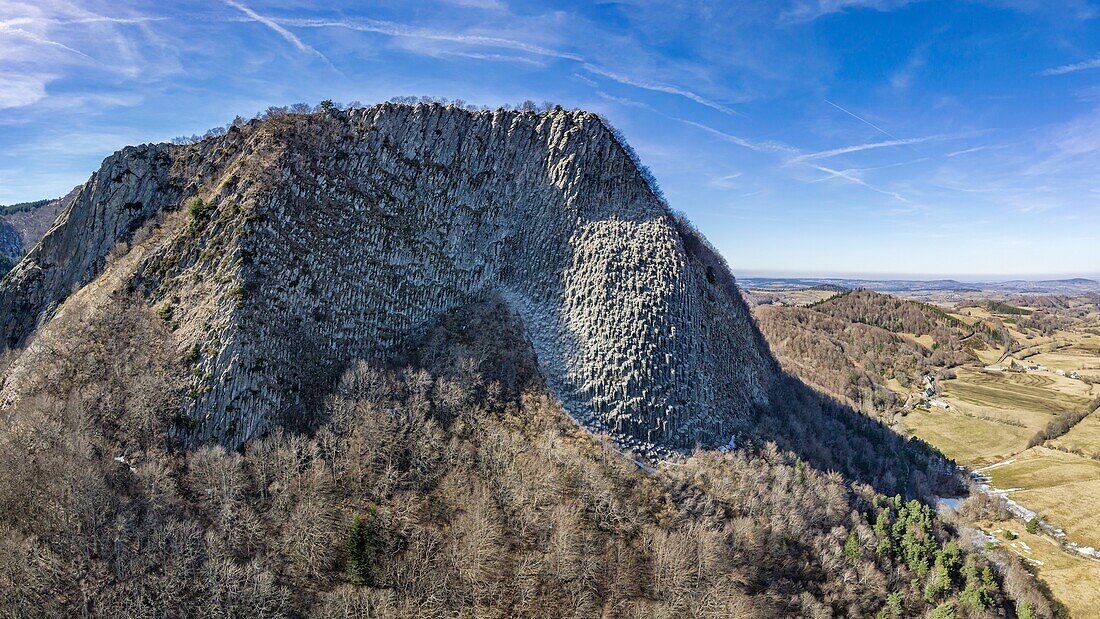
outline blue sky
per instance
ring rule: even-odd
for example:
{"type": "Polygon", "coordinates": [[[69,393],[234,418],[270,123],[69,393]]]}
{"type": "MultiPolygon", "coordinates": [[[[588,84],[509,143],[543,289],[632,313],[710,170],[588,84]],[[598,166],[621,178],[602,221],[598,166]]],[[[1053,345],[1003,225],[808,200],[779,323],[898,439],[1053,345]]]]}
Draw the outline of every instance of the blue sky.
{"type": "Polygon", "coordinates": [[[1100,7],[1084,1],[1001,0],[934,2],[895,0],[789,0],[782,2],[516,2],[509,0],[310,2],[249,0],[162,2],[0,0],[0,204],[59,195],[86,179],[104,157],[124,145],[186,136],[275,105],[322,100],[376,102],[398,95],[432,95],[492,106],[532,99],[598,111],[622,130],[656,175],[673,207],[686,213],[726,256],[736,274],[1028,276],[1100,274],[1100,7]]]}

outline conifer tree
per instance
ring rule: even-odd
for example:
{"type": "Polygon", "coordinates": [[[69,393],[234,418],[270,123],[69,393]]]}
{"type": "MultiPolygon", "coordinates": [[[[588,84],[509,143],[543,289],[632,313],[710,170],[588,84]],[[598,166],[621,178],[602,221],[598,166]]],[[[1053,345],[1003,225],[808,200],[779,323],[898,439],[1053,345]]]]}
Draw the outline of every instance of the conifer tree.
{"type": "Polygon", "coordinates": [[[372,578],[372,564],[377,545],[376,520],[376,514],[372,508],[367,519],[363,519],[360,515],[356,514],[348,533],[346,548],[346,568],[348,580],[356,584],[368,584],[372,578]]]}

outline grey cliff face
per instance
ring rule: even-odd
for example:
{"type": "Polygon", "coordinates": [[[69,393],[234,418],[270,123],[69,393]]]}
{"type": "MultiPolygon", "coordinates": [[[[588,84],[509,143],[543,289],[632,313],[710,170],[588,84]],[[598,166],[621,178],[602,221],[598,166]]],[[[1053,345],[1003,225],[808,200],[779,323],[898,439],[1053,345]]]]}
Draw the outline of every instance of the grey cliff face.
{"type": "Polygon", "coordinates": [[[385,106],[256,122],[191,147],[147,146],[127,149],[109,158],[60,217],[58,224],[0,287],[0,311],[8,311],[3,327],[8,346],[19,346],[41,318],[74,288],[89,283],[104,267],[104,256],[158,212],[188,208],[153,225],[154,245],[143,255],[131,280],[175,327],[181,350],[194,375],[174,432],[188,442],[214,438],[233,445],[281,425],[309,425],[308,416],[347,363],[362,357],[383,357],[421,336],[445,311],[488,297],[500,297],[522,318],[546,380],[574,417],[588,426],[648,445],[683,447],[728,437],[754,406],[765,405],[774,365],[723,261],[687,223],[676,218],[646,184],[633,161],[598,117],[582,112],[469,112],[437,105],[385,106]]]}
{"type": "Polygon", "coordinates": [[[126,148],[107,158],[100,169],[79,190],[68,196],[55,225],[11,272],[0,288],[0,312],[4,317],[2,337],[8,348],[20,346],[42,320],[75,289],[88,284],[102,270],[107,253],[118,243],[127,241],[149,216],[178,198],[165,183],[172,162],[166,145],[146,145],[126,148]]]}
{"type": "Polygon", "coordinates": [[[23,252],[23,241],[21,236],[17,230],[11,224],[6,221],[0,220],[0,254],[10,259],[15,260],[19,258],[23,252]]]}

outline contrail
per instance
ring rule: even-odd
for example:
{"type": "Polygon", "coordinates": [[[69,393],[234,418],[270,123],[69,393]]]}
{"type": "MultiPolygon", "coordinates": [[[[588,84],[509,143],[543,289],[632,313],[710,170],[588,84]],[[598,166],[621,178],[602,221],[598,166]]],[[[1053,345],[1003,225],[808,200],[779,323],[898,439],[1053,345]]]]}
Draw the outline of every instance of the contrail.
{"type": "Polygon", "coordinates": [[[224,0],[226,4],[240,11],[253,20],[265,26],[275,32],[300,51],[316,56],[334,69],[336,68],[327,57],[317,50],[302,41],[295,35],[291,32],[272,19],[259,14],[250,8],[234,0],[224,0]]]}
{"type": "Polygon", "coordinates": [[[880,127],[844,108],[832,102],[827,99],[823,99],[826,103],[847,114],[887,136],[895,140],[901,140],[901,139],[886,131],[880,127]]]}

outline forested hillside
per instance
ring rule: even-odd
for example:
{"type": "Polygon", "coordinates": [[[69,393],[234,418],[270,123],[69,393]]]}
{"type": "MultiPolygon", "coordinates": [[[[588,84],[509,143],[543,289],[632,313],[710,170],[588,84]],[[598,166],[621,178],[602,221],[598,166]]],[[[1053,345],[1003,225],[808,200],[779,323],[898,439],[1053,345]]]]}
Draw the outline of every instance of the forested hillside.
{"type": "Polygon", "coordinates": [[[1046,602],[1023,575],[994,573],[984,558],[962,551],[932,510],[914,501],[884,497],[873,488],[900,482],[901,465],[934,472],[935,460],[850,411],[795,393],[761,425],[762,433],[776,432],[793,453],[752,435],[733,453],[703,452],[658,465],[637,465],[570,421],[542,384],[516,318],[498,301],[451,313],[420,345],[389,365],[362,363],[350,367],[324,408],[325,424],[313,435],[275,433],[233,453],[215,445],[187,452],[165,441],[163,430],[173,413],[170,383],[181,368],[172,359],[163,322],[133,299],[119,298],[106,311],[116,319],[85,332],[95,321],[74,323],[49,345],[59,352],[23,404],[0,417],[0,464],[7,482],[0,487],[0,614],[123,616],[412,616],[665,617],[702,616],[914,616],[951,607],[961,616],[993,616],[1025,603],[1042,617],[1046,602]]]}
{"type": "Polygon", "coordinates": [[[843,320],[876,326],[892,332],[932,336],[937,348],[944,347],[951,351],[960,351],[966,346],[971,347],[985,344],[1003,346],[1006,337],[1001,331],[980,323],[969,325],[949,315],[938,307],[867,290],[856,290],[840,294],[813,306],[815,310],[843,320]]]}
{"type": "Polygon", "coordinates": [[[754,312],[758,324],[768,340],[773,352],[787,370],[822,391],[842,397],[850,404],[870,414],[882,413],[896,408],[905,402],[887,384],[892,380],[904,388],[919,384],[920,377],[937,366],[959,363],[963,356],[945,349],[930,350],[919,344],[876,326],[850,322],[810,309],[803,308],[759,307],[754,312]]]}
{"type": "Polygon", "coordinates": [[[905,403],[905,394],[920,387],[923,376],[974,360],[972,348],[988,346],[984,338],[993,339],[988,332],[973,328],[935,307],[866,290],[857,290],[840,294],[806,308],[760,306],[754,310],[754,315],[773,352],[785,369],[824,392],[842,398],[851,405],[873,416],[898,411],[905,403]]]}
{"type": "MultiPolygon", "coordinates": [[[[895,617],[1051,616],[1051,608],[1017,564],[965,545],[929,504],[963,489],[953,461],[800,381],[775,361],[720,254],[687,221],[671,212],[634,153],[600,117],[579,110],[470,111],[457,106],[388,104],[358,110],[277,111],[189,144],[132,146],[112,155],[69,201],[57,223],[0,284],[4,349],[0,395],[0,616],[217,617],[895,617]]],[[[874,376],[905,377],[962,350],[963,336],[937,323],[853,327],[823,340],[813,333],[837,328],[843,302],[767,323],[790,333],[779,360],[825,345],[859,369],[851,402],[874,409],[882,392],[874,376]],[[922,328],[947,339],[934,352],[909,342],[922,328]]],[[[843,379],[823,371],[820,389],[843,379]]]]}

